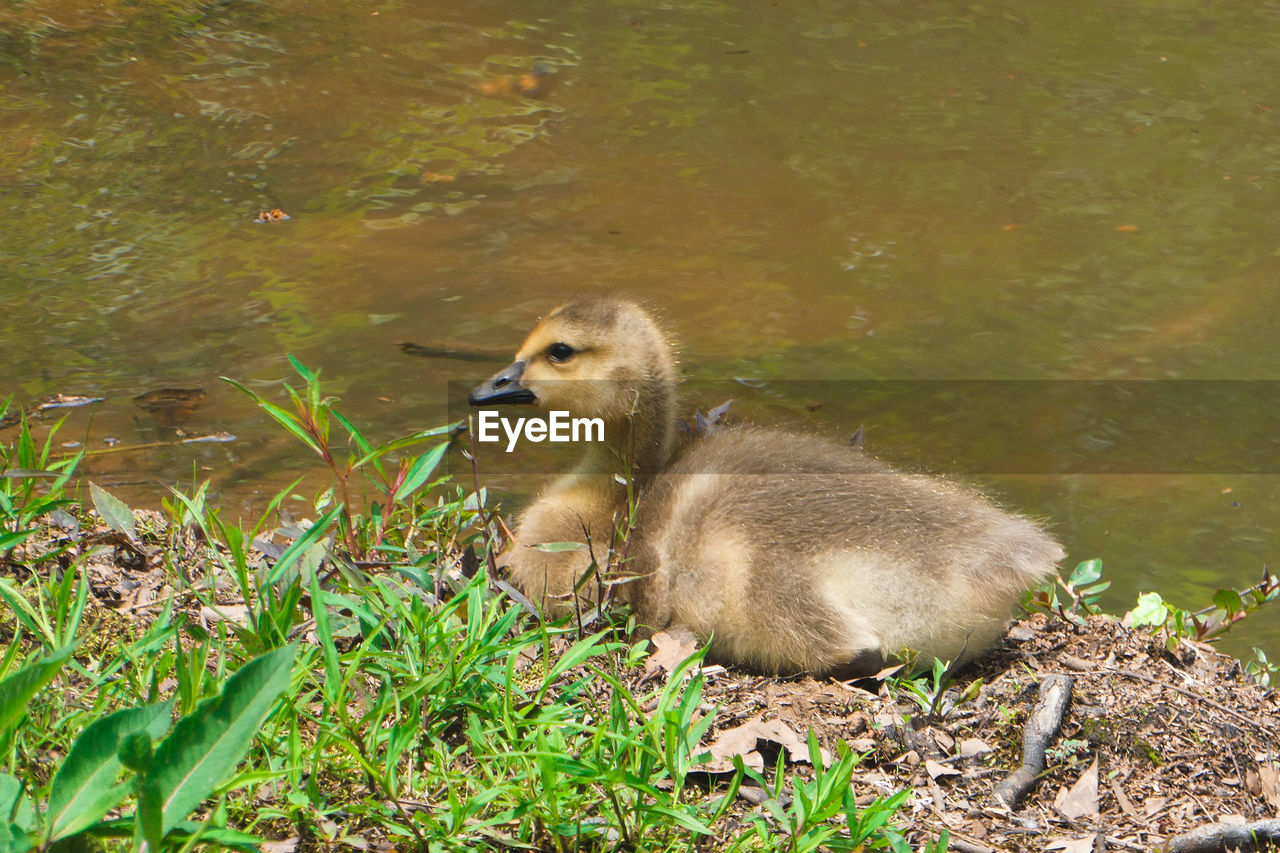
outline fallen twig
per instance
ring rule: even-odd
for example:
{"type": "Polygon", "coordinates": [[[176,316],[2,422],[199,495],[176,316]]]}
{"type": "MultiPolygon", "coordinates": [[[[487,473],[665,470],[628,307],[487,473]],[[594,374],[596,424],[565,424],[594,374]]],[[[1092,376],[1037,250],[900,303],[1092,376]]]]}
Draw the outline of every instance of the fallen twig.
{"type": "Polygon", "coordinates": [[[1197,828],[1169,839],[1164,848],[1167,853],[1225,853],[1230,850],[1251,851],[1263,850],[1267,845],[1280,844],[1280,819],[1271,819],[1242,824],[1231,824],[1217,823],[1197,828]]]}
{"type": "Polygon", "coordinates": [[[1039,701],[1028,719],[1024,729],[1023,764],[996,787],[994,797],[1012,809],[1028,793],[1046,767],[1045,752],[1061,725],[1071,697],[1073,681],[1068,675],[1054,674],[1045,677],[1040,684],[1039,701]]]}

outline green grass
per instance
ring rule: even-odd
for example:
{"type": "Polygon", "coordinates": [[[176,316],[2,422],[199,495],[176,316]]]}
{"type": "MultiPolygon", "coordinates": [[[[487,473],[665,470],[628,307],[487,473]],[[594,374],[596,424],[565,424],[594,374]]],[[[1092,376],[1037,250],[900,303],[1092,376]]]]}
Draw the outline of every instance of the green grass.
{"type": "Polygon", "coordinates": [[[456,430],[434,430],[376,447],[324,396],[317,376],[294,362],[304,385],[283,405],[253,395],[265,412],[315,452],[332,474],[332,486],[314,499],[311,523],[276,523],[276,510],[297,485],[282,490],[258,520],[232,522],[208,502],[206,483],[166,497],[163,516],[137,514],[96,484],[87,489],[97,522],[66,497],[77,459],[58,460],[25,429],[0,453],[0,849],[189,849],[202,844],[256,850],[257,839],[299,837],[314,848],[384,840],[401,849],[724,850],[910,849],[892,819],[909,792],[898,792],[858,809],[850,782],[859,758],[841,743],[827,767],[811,735],[813,773],[802,780],[780,762],[766,774],[744,768],[716,783],[696,770],[713,715],[706,712],[699,653],[658,683],[641,677],[645,645],[632,645],[619,627],[546,626],[509,598],[488,568],[494,529],[482,488],[466,489],[436,474],[456,430]],[[133,621],[98,603],[90,583],[105,557],[113,566],[163,567],[168,592],[150,621],[133,621]],[[758,808],[736,797],[741,784],[759,785],[768,795],[758,808]]]}

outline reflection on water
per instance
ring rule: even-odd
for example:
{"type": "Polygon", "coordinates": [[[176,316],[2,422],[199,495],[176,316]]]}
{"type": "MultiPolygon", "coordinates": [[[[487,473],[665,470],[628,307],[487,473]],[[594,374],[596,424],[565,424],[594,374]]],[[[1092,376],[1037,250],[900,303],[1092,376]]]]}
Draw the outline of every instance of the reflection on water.
{"type": "MultiPolygon", "coordinates": [[[[384,0],[66,4],[35,1],[0,17],[0,391],[25,406],[55,392],[107,398],[71,414],[62,436],[93,447],[164,445],[91,457],[89,471],[136,501],[156,501],[160,483],[212,475],[226,504],[249,509],[312,464],[218,377],[228,375],[266,389],[290,377],[285,352],[322,371],[350,416],[385,437],[446,419],[450,380],[480,379],[496,367],[449,354],[512,352],[533,318],[574,290],[627,291],[653,305],[679,334],[692,394],[718,380],[1277,379],[1274,326],[1280,304],[1273,230],[1280,154],[1280,85],[1270,61],[1280,30],[1277,2],[1082,4],[1025,11],[954,3],[821,2],[784,10],[773,3],[470,3],[441,8],[384,0]],[[179,427],[139,402],[169,388],[202,395],[179,427]],[[188,435],[233,433],[237,442],[172,445],[176,428],[188,435]],[[258,225],[256,213],[279,208],[292,219],[258,225]]],[[[1206,588],[1251,583],[1277,547],[1274,476],[1218,467],[1216,473],[994,478],[987,484],[1018,508],[1053,519],[1074,560],[1101,556],[1116,586],[1114,607],[1152,586],[1184,604],[1207,600],[1206,588]]],[[[872,450],[930,471],[952,469],[947,429],[981,431],[968,443],[999,451],[1001,418],[968,428],[948,410],[769,398],[744,398],[738,417],[771,421],[787,410],[811,428],[840,434],[864,423],[872,450]]],[[[1260,405],[1222,411],[1242,444],[1212,452],[1254,458],[1274,419],[1260,405]]],[[[1280,627],[1253,626],[1253,637],[1280,657],[1280,627]]]]}

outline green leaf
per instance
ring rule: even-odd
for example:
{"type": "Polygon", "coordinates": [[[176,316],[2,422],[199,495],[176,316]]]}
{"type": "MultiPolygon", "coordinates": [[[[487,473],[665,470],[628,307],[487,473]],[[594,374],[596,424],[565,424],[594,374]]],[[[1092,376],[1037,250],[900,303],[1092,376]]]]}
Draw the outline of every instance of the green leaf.
{"type": "Polygon", "coordinates": [[[1212,601],[1215,606],[1227,612],[1228,615],[1233,615],[1242,609],[1244,604],[1239,593],[1232,589],[1220,589],[1213,596],[1212,601]]]}
{"type": "Polygon", "coordinates": [[[117,757],[120,763],[126,767],[139,773],[145,773],[150,767],[153,755],[152,739],[146,732],[133,732],[125,735],[121,740],[117,752],[117,757]]]}
{"type": "Polygon", "coordinates": [[[1155,592],[1142,593],[1138,598],[1135,608],[1128,612],[1125,617],[1125,621],[1130,627],[1153,626],[1163,626],[1168,618],[1168,608],[1159,594],[1155,592]]]}
{"type": "Polygon", "coordinates": [[[155,850],[165,833],[177,826],[209,796],[233,771],[278,698],[290,687],[296,646],[289,645],[264,654],[246,664],[227,680],[221,695],[202,701],[192,713],[180,720],[156,750],[149,770],[138,783],[138,814],[147,839],[155,850]]]}
{"type": "Polygon", "coordinates": [[[447,442],[433,448],[425,453],[417,457],[403,480],[393,496],[393,500],[402,500],[411,494],[423,484],[433,473],[449,446],[447,442]]]}
{"type": "Polygon", "coordinates": [[[84,729],[76,739],[53,780],[46,817],[49,828],[48,841],[70,836],[92,825],[127,796],[131,788],[131,783],[114,784],[122,766],[118,753],[123,742],[131,735],[139,735],[147,740],[148,754],[151,739],[160,738],[168,728],[173,699],[165,702],[118,711],[94,722],[84,729]]]}
{"type": "Polygon", "coordinates": [[[1069,584],[1074,587],[1095,582],[1101,577],[1102,567],[1102,561],[1097,559],[1080,562],[1072,572],[1068,580],[1069,584]]]}
{"type": "Polygon", "coordinates": [[[24,788],[21,780],[9,774],[0,774],[0,851],[29,849],[32,843],[29,834],[33,824],[34,814],[31,802],[24,794],[24,788]]]}
{"type": "Polygon", "coordinates": [[[0,774],[0,822],[8,822],[12,817],[16,809],[18,800],[22,793],[23,787],[20,780],[10,774],[0,774]]]}
{"type": "Polygon", "coordinates": [[[353,468],[358,468],[362,467],[375,457],[385,456],[391,453],[423,442],[429,439],[442,435],[453,435],[458,429],[462,422],[456,422],[447,426],[429,429],[404,438],[397,439],[375,448],[371,448],[367,453],[354,463],[353,468]]]}
{"type": "Polygon", "coordinates": [[[66,646],[35,661],[26,664],[11,676],[0,682],[0,733],[6,730],[21,717],[29,700],[46,684],[54,677],[72,651],[73,646],[66,646]]]}
{"type": "Polygon", "coordinates": [[[821,754],[821,748],[814,730],[811,725],[808,732],[807,743],[811,767],[813,767],[816,773],[820,773],[824,766],[821,754]]]}
{"type": "Polygon", "coordinates": [[[331,706],[335,704],[340,693],[342,675],[337,652],[329,622],[328,613],[318,573],[312,572],[310,579],[311,604],[318,642],[321,647],[325,673],[322,689],[325,697],[331,706]]]}
{"type": "Polygon", "coordinates": [[[11,824],[6,820],[0,820],[0,853],[24,853],[33,847],[31,835],[15,824],[11,824]]]}
{"type": "Polygon", "coordinates": [[[361,453],[365,454],[365,459],[369,459],[373,456],[377,455],[368,441],[359,430],[346,417],[336,410],[331,409],[330,414],[348,433],[355,442],[361,453]]]}
{"type": "Polygon", "coordinates": [[[607,632],[601,631],[580,640],[562,654],[549,670],[537,695],[539,702],[543,695],[554,683],[559,676],[591,657],[604,651],[600,642],[607,632]]]}
{"type": "MultiPolygon", "coordinates": [[[[43,614],[27,600],[20,590],[16,588],[8,578],[0,577],[0,596],[11,608],[14,616],[30,631],[45,638],[47,642],[52,642],[52,632],[43,614]]],[[[0,709],[0,717],[4,713],[0,709]]],[[[0,723],[0,730],[4,725],[0,723]]]]}
{"type": "Polygon", "coordinates": [[[762,808],[768,811],[781,826],[789,829],[791,826],[791,822],[786,811],[777,799],[770,797],[761,804],[762,808]]]}
{"type": "Polygon", "coordinates": [[[287,354],[286,357],[300,377],[309,385],[315,384],[318,380],[317,375],[299,361],[296,357],[291,354],[287,354]]]}
{"type": "Polygon", "coordinates": [[[102,520],[115,530],[126,535],[132,541],[136,541],[137,537],[135,522],[131,509],[122,501],[105,491],[95,483],[89,482],[92,501],[102,520]]]}
{"type": "Polygon", "coordinates": [[[32,802],[25,794],[22,782],[16,777],[0,773],[0,853],[19,853],[33,848],[35,840],[31,832],[35,822],[35,814],[32,802]]]}

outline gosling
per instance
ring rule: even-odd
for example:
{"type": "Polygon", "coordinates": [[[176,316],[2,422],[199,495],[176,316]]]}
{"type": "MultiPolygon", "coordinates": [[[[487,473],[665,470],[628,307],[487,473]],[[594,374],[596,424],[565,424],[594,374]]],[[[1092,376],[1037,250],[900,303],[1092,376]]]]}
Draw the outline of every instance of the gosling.
{"type": "MultiPolygon", "coordinates": [[[[1026,589],[1053,576],[1065,552],[1035,521],[1002,510],[969,489],[931,477],[899,472],[861,451],[819,438],[760,428],[734,428],[703,436],[676,450],[676,368],[671,343],[649,314],[631,302],[595,297],[562,305],[540,322],[521,346],[513,363],[471,392],[471,405],[528,404],[604,421],[604,442],[588,444],[577,468],[550,485],[519,517],[508,558],[511,581],[553,617],[570,611],[575,588],[592,565],[589,550],[541,550],[532,546],[554,542],[606,542],[628,505],[627,480],[640,496],[624,573],[633,577],[615,587],[645,633],[683,624],[710,645],[710,659],[764,673],[865,676],[896,660],[967,662],[997,643],[1011,609],[1026,589]]],[[[585,583],[580,593],[592,597],[595,583],[585,583]]]]}

